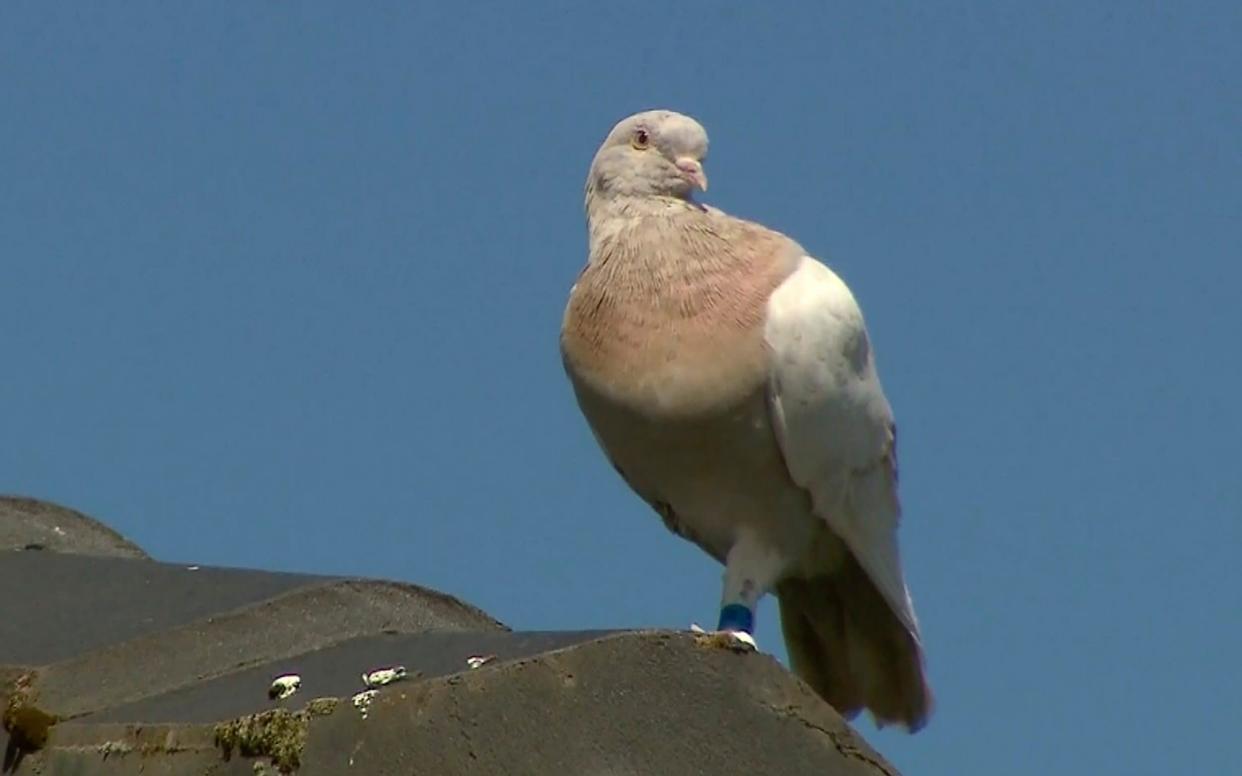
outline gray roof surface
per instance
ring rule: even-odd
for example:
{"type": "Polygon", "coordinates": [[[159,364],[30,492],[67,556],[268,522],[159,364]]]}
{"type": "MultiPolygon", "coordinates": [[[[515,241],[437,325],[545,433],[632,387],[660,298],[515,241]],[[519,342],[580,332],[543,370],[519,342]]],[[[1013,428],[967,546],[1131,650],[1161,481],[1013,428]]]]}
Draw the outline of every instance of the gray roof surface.
{"type": "Polygon", "coordinates": [[[246,773],[292,771],[309,774],[624,774],[773,773],[858,774],[896,773],[823,701],[767,655],[737,653],[683,632],[514,632],[474,607],[437,591],[394,582],[159,563],[102,524],[70,510],[22,499],[0,499],[0,592],[5,603],[0,625],[0,703],[8,736],[3,769],[15,773],[121,774],[246,773]],[[377,690],[364,714],[352,701],[367,671],[400,664],[408,676],[377,690]],[[299,674],[300,690],[282,701],[268,696],[274,676],[299,674]],[[466,665],[472,655],[491,658],[478,669],[466,665]]]}

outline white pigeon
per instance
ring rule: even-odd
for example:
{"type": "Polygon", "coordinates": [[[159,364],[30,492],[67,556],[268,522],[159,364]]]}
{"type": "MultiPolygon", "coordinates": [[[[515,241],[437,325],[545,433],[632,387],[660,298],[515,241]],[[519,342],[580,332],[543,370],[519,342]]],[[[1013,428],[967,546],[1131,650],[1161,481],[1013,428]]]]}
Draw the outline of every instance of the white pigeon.
{"type": "Polygon", "coordinates": [[[709,143],[703,126],[687,116],[661,109],[632,115],[615,125],[595,155],[585,187],[590,259],[570,293],[560,338],[564,363],[583,412],[605,453],[628,484],[661,515],[667,526],[725,565],[719,631],[751,635],[756,604],[769,590],[779,597],[782,628],[794,671],[841,713],[851,717],[866,707],[879,724],[900,723],[913,732],[926,722],[931,706],[917,622],[901,570],[896,535],[899,518],[895,425],[877,375],[862,314],[847,285],[794,241],[777,232],[695,202],[691,193],[708,188],[702,164],[709,143]]]}

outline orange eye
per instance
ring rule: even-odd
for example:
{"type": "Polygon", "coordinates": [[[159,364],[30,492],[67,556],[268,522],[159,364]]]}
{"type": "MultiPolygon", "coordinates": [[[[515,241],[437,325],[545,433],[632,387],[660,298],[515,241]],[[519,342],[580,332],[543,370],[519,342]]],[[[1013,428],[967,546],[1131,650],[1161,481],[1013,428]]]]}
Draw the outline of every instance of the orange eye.
{"type": "Polygon", "coordinates": [[[644,129],[639,128],[634,134],[631,141],[631,145],[638,150],[645,150],[649,145],[650,140],[648,132],[644,129]]]}

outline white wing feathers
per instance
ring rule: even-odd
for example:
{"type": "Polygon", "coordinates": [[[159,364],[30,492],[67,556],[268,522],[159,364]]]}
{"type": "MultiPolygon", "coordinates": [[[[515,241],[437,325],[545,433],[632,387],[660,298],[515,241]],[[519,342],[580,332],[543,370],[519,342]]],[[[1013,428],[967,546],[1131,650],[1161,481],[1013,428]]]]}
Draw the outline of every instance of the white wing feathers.
{"type": "Polygon", "coordinates": [[[892,413],[878,380],[861,311],[847,286],[828,268],[811,257],[803,257],[799,266],[772,295],[768,303],[765,338],[771,353],[769,400],[772,422],[791,478],[811,495],[814,510],[844,541],[905,627],[918,640],[917,623],[901,569],[896,535],[899,517],[892,413]]]}

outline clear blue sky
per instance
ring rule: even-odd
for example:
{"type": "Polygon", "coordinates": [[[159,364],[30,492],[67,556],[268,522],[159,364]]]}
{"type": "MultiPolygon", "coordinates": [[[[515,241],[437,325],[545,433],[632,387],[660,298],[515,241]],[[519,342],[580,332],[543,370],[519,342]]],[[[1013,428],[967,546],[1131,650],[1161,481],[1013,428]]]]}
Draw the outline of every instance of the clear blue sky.
{"type": "MultiPolygon", "coordinates": [[[[837,268],[862,301],[901,428],[905,562],[924,630],[939,709],[919,736],[859,728],[907,774],[1217,774],[1235,769],[1242,710],[1242,497],[1239,492],[1242,374],[1242,6],[1236,3],[725,4],[721,3],[518,4],[243,2],[9,3],[0,8],[0,421],[0,490],[51,498],[103,519],[162,559],[404,579],[460,594],[518,629],[677,626],[715,621],[719,569],[666,531],[608,467],[579,416],[559,362],[556,338],[565,295],[586,255],[581,188],[592,152],[616,119],[643,107],[671,107],[700,118],[712,136],[710,203],[785,231],[837,268]]],[[[783,658],[773,600],[764,602],[758,641],[783,658]]]]}

